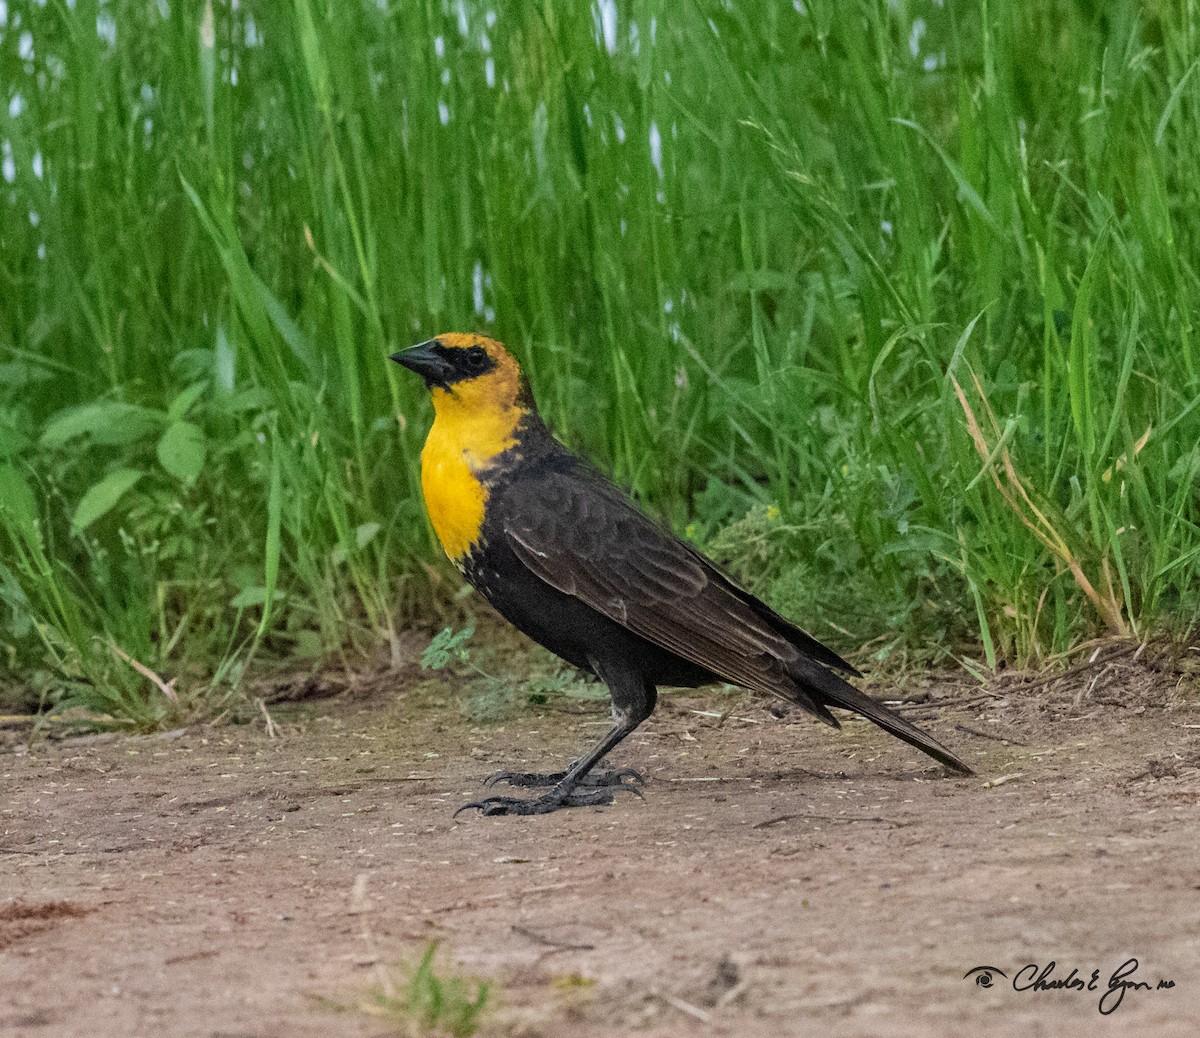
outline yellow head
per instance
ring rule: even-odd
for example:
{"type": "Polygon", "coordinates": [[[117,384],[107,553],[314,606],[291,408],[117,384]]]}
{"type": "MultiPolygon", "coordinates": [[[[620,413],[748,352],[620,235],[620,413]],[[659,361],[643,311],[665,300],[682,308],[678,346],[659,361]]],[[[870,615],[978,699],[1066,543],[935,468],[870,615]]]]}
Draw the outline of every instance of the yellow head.
{"type": "Polygon", "coordinates": [[[499,342],[477,334],[447,333],[392,355],[391,359],[422,376],[439,413],[446,407],[480,411],[509,408],[516,405],[524,390],[524,380],[518,364],[499,342]]]}
{"type": "Polygon", "coordinates": [[[477,334],[448,333],[392,355],[391,359],[420,375],[431,392],[436,417],[422,453],[422,486],[429,517],[448,556],[460,565],[479,539],[488,494],[485,471],[494,458],[516,445],[518,426],[533,410],[533,402],[518,364],[499,342],[477,334]]]}
{"type": "Polygon", "coordinates": [[[435,427],[443,434],[453,433],[465,448],[480,458],[490,457],[507,447],[518,424],[533,408],[532,398],[518,363],[499,342],[478,334],[447,333],[392,355],[392,359],[420,375],[430,390],[436,416],[435,427]]]}

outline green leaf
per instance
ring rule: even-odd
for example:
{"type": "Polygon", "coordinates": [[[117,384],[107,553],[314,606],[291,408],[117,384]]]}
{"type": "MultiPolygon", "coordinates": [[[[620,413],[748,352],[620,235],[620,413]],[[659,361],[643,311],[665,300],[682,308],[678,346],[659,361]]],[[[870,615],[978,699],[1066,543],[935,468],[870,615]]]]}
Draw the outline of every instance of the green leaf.
{"type": "Polygon", "coordinates": [[[1091,310],[1091,299],[1096,281],[1107,260],[1107,242],[1109,225],[1105,224],[1098,235],[1080,281],[1072,314],[1070,343],[1068,349],[1068,393],[1072,418],[1084,459],[1090,463],[1094,457],[1096,438],[1096,415],[1092,399],[1091,365],[1098,352],[1097,341],[1091,310]]]}
{"type": "Polygon", "coordinates": [[[255,637],[256,643],[265,633],[270,618],[271,606],[281,596],[275,589],[280,567],[281,544],[282,488],[281,462],[277,437],[273,442],[268,504],[268,519],[264,553],[264,578],[263,601],[265,605],[255,637]]]}
{"type": "Polygon", "coordinates": [[[81,406],[61,411],[50,420],[43,430],[39,445],[49,448],[61,447],[73,439],[86,434],[97,444],[110,445],[122,445],[137,441],[157,432],[165,422],[165,415],[159,411],[115,401],[97,401],[81,406]]]}
{"type": "Polygon", "coordinates": [[[168,420],[177,421],[183,418],[207,388],[209,384],[206,379],[193,384],[179,393],[170,404],[167,412],[168,420]]]}
{"type": "Polygon", "coordinates": [[[23,432],[12,426],[0,422],[0,458],[9,458],[18,454],[27,448],[31,442],[30,438],[23,432]]]}
{"type": "Polygon", "coordinates": [[[232,413],[270,410],[272,404],[272,398],[269,390],[261,386],[254,386],[232,394],[225,403],[225,409],[232,413]]]}
{"type": "Polygon", "coordinates": [[[169,474],[187,484],[193,483],[202,470],[206,457],[206,448],[204,435],[201,429],[193,423],[185,421],[176,421],[166,429],[157,446],[157,454],[160,462],[169,474]]]}
{"type": "MultiPolygon", "coordinates": [[[[319,378],[321,367],[319,354],[280,301],[252,268],[236,229],[229,215],[216,210],[210,211],[187,180],[183,179],[182,184],[204,227],[216,246],[241,314],[252,337],[262,349],[268,349],[271,339],[268,327],[273,326],[313,379],[319,378]]],[[[287,374],[280,365],[272,373],[282,390],[287,374]]]]}
{"type": "Polygon", "coordinates": [[[0,602],[8,607],[9,613],[5,624],[6,632],[13,639],[19,641],[25,638],[34,631],[37,618],[27,595],[13,572],[0,562],[0,602]]]}
{"type": "Polygon", "coordinates": [[[319,632],[309,629],[302,629],[294,633],[293,644],[290,655],[302,659],[318,659],[323,655],[324,647],[319,632]]]}
{"type": "Polygon", "coordinates": [[[214,13],[211,0],[206,0],[200,24],[199,41],[199,62],[201,93],[208,141],[211,147],[214,137],[214,117],[216,70],[214,13]]]}
{"type": "Polygon", "coordinates": [[[782,292],[795,287],[796,279],[778,271],[765,269],[761,270],[745,270],[737,272],[731,277],[728,286],[730,291],[742,293],[765,292],[782,292]]]}
{"type": "Polygon", "coordinates": [[[360,550],[363,548],[374,538],[381,528],[380,524],[376,522],[367,522],[356,527],[355,531],[356,547],[360,550]]]}
{"type": "Polygon", "coordinates": [[[31,527],[38,514],[36,499],[22,472],[11,464],[0,465],[0,522],[9,522],[22,529],[27,529],[31,527]]]}
{"type": "Polygon", "coordinates": [[[46,382],[53,378],[53,374],[44,367],[21,361],[0,363],[0,384],[11,390],[21,389],[36,383],[46,382]]]}
{"type": "Polygon", "coordinates": [[[966,203],[995,233],[1000,233],[1000,226],[985,202],[960,165],[955,162],[944,148],[918,123],[898,117],[893,119],[895,123],[915,131],[929,144],[955,181],[958,188],[958,201],[966,203]]]}
{"type": "Polygon", "coordinates": [[[283,305],[266,284],[254,271],[250,269],[251,280],[258,295],[262,306],[270,320],[293,353],[314,378],[320,374],[320,363],[317,352],[299,326],[291,317],[283,305]]]}
{"type": "Polygon", "coordinates": [[[453,661],[462,662],[468,658],[469,652],[467,645],[474,632],[474,624],[456,632],[452,627],[447,627],[434,637],[422,654],[421,665],[423,669],[440,670],[453,661]]]}
{"type": "MultiPolygon", "coordinates": [[[[261,586],[253,586],[242,589],[231,601],[231,606],[235,608],[240,609],[262,606],[267,601],[267,589],[261,586]]],[[[277,591],[272,594],[272,602],[278,602],[285,597],[283,592],[277,591]]]]}
{"type": "Polygon", "coordinates": [[[144,473],[136,469],[121,468],[110,473],[87,490],[78,505],[72,518],[72,529],[77,532],[85,529],[112,509],[124,494],[140,480],[144,473]]]}

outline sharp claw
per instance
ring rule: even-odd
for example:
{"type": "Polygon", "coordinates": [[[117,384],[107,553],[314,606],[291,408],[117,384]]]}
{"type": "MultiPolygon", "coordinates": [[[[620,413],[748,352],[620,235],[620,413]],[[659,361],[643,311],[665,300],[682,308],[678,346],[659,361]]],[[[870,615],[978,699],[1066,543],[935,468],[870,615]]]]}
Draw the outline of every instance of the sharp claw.
{"type": "MultiPolygon", "coordinates": [[[[538,801],[523,801],[516,798],[496,797],[484,801],[481,814],[488,817],[505,816],[512,814],[541,813],[535,809],[522,810],[522,805],[535,803],[538,801]]],[[[549,807],[547,811],[555,809],[549,807]]]]}
{"type": "Polygon", "coordinates": [[[501,797],[488,797],[480,801],[467,803],[458,808],[451,817],[456,817],[465,811],[473,809],[478,811],[484,816],[503,813],[499,808],[522,802],[515,798],[501,797]]]}
{"type": "Polygon", "coordinates": [[[518,787],[547,787],[555,785],[565,777],[566,771],[546,774],[519,772],[503,770],[493,773],[485,779],[484,784],[485,788],[491,788],[500,783],[505,782],[518,787]]]}
{"type": "Polygon", "coordinates": [[[625,788],[632,788],[632,786],[645,786],[645,780],[643,776],[635,770],[630,768],[621,768],[608,773],[608,784],[614,786],[625,788]],[[624,782],[626,778],[630,779],[630,786],[626,786],[624,782]]]}
{"type": "Polygon", "coordinates": [[[454,812],[454,817],[468,809],[475,809],[485,816],[546,814],[562,808],[612,805],[617,791],[631,792],[644,800],[642,793],[632,785],[618,784],[604,787],[577,788],[565,794],[553,794],[528,800],[511,797],[497,796],[465,804],[454,812]]]}

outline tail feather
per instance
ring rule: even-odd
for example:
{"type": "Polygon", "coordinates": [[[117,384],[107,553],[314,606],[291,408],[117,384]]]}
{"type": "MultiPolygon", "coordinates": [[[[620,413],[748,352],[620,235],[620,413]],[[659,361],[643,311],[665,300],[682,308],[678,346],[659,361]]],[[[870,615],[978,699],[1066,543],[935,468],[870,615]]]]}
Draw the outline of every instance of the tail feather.
{"type": "Polygon", "coordinates": [[[814,713],[823,720],[837,727],[837,721],[828,710],[829,705],[854,711],[903,741],[927,754],[948,768],[963,775],[973,775],[973,770],[931,736],[848,683],[837,675],[812,661],[804,660],[788,668],[789,672],[801,689],[801,702],[806,706],[816,705],[814,713]]]}

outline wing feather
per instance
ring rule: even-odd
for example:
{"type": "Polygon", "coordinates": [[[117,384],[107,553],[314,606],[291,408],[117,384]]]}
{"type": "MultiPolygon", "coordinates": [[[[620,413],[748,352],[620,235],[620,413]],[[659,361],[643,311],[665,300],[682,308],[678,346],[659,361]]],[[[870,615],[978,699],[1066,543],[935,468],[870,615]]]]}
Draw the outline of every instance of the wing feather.
{"type": "MultiPolygon", "coordinates": [[[[761,692],[796,694],[786,669],[802,655],[790,633],[803,634],[735,586],[699,554],[639,512],[615,487],[576,472],[544,474],[535,493],[524,492],[506,501],[503,529],[511,547],[523,564],[546,583],[577,598],[638,635],[727,680],[761,692]]],[[[828,662],[848,668],[837,656],[820,645],[828,662]]]]}

